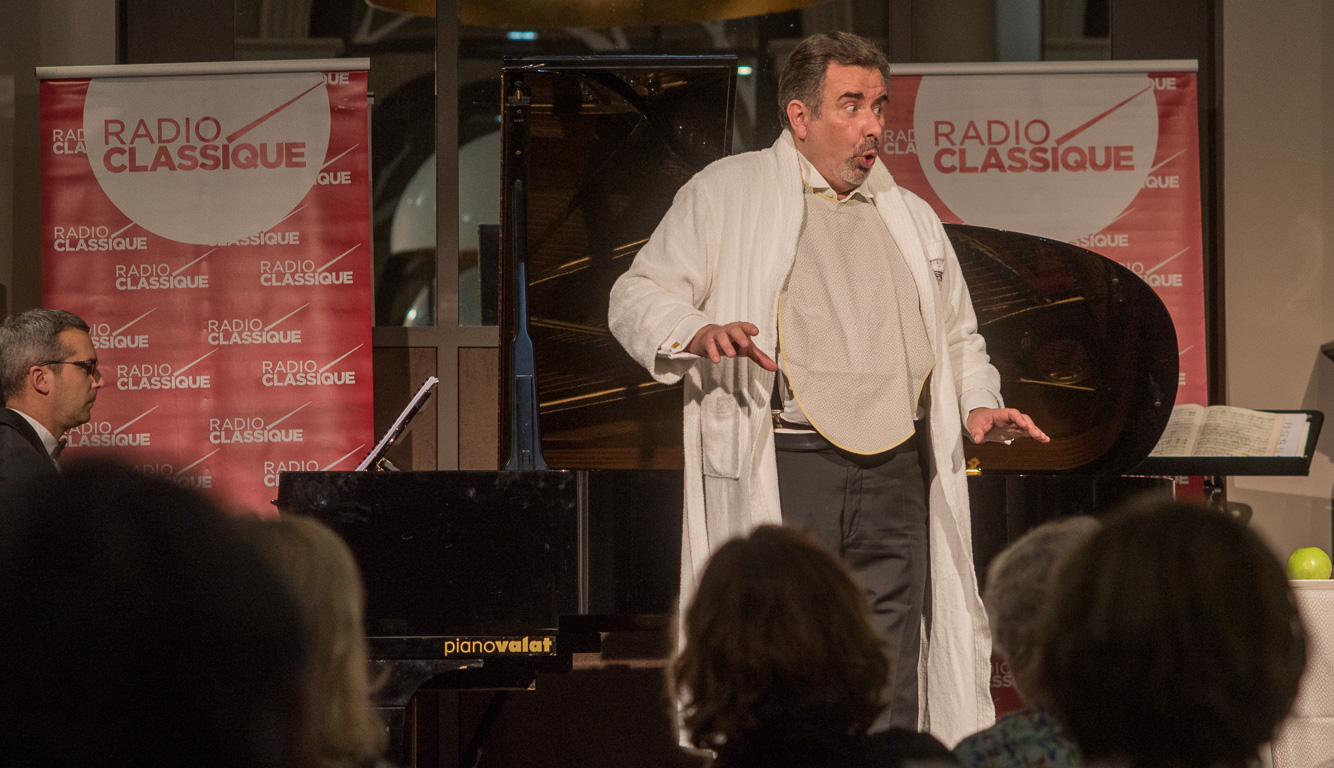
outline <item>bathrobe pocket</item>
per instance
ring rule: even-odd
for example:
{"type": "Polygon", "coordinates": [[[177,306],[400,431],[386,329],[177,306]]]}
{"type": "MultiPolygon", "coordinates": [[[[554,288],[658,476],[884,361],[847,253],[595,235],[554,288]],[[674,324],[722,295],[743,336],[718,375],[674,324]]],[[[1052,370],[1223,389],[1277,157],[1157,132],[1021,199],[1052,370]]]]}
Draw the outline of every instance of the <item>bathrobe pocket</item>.
{"type": "Polygon", "coordinates": [[[704,476],[731,479],[738,479],[740,475],[741,436],[745,411],[734,394],[724,390],[710,392],[703,398],[701,412],[701,429],[703,464],[704,476]]]}

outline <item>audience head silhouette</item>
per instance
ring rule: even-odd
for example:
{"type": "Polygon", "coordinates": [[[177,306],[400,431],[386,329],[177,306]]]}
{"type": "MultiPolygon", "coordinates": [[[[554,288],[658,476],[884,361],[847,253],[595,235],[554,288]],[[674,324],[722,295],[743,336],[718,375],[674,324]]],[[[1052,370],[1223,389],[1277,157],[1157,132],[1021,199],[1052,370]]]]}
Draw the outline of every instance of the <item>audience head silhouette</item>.
{"type": "Polygon", "coordinates": [[[885,706],[881,698],[889,670],[885,644],[872,627],[865,596],[841,562],[802,533],[785,527],[761,526],[748,537],[727,542],[710,558],[684,622],[684,644],[671,669],[671,687],[676,700],[683,703],[683,723],[695,746],[716,750],[724,761],[745,752],[768,754],[832,742],[865,732],[885,706]]]}
{"type": "Polygon", "coordinates": [[[1042,685],[1087,762],[1180,768],[1238,768],[1249,763],[1291,707],[1305,662],[1305,635],[1283,568],[1259,537],[1233,519],[1215,511],[1173,502],[1157,502],[1112,518],[1070,558],[1061,571],[1058,593],[1047,615],[1049,638],[1042,657],[1042,685]]]}
{"type": "Polygon", "coordinates": [[[1044,703],[1038,684],[1042,647],[1045,641],[1041,618],[1056,588],[1053,572],[1068,555],[1100,528],[1099,522],[1090,516],[1076,516],[1043,524],[1028,532],[1004,549],[990,564],[983,596],[992,632],[993,645],[1009,664],[1019,693],[1026,703],[1040,705],[1044,703]]]}
{"type": "Polygon", "coordinates": [[[103,462],[84,462],[0,506],[0,672],[5,695],[0,696],[0,763],[27,766],[211,766],[244,768],[300,765],[302,756],[304,648],[297,608],[283,582],[266,564],[234,523],[194,492],[103,462]]]}
{"type": "Polygon", "coordinates": [[[362,766],[382,755],[386,742],[386,726],[371,708],[366,639],[363,623],[365,596],[360,572],[350,550],[334,531],[312,518],[284,513],[278,520],[257,522],[253,527],[257,546],[279,573],[288,580],[299,605],[312,657],[308,682],[309,699],[317,705],[309,715],[314,762],[321,767],[362,766]]]}

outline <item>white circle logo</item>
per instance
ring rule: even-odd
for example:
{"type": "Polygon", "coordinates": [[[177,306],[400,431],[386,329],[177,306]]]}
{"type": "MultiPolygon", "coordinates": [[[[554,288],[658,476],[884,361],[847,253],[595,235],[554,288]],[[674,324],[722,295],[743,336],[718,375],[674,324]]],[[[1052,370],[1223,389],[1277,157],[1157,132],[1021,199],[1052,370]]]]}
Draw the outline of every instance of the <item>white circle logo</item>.
{"type": "Polygon", "coordinates": [[[90,164],[103,190],[122,213],[147,230],[174,241],[206,245],[223,245],[270,229],[290,213],[314,184],[327,150],[330,131],[330,107],[322,73],[287,73],[263,75],[92,79],[84,106],[84,131],[90,164]]]}
{"type": "Polygon", "coordinates": [[[967,224],[1007,229],[1069,242],[1103,230],[1123,212],[1143,187],[1156,152],[1159,114],[1148,75],[1064,75],[1041,78],[998,76],[924,77],[914,107],[914,128],[921,165],[930,184],[946,206],[967,224]]]}

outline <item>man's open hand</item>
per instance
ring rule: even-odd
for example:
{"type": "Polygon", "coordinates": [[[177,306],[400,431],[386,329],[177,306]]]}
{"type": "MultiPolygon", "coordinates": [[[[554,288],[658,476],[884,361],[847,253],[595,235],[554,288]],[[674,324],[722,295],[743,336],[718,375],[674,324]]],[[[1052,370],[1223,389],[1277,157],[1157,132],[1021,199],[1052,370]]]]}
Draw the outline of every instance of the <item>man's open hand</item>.
{"type": "Polygon", "coordinates": [[[1030,417],[1013,408],[975,408],[968,413],[967,428],[974,442],[979,443],[990,441],[1000,442],[1022,437],[1030,437],[1044,443],[1049,442],[1050,438],[1036,426],[1030,417]]]}
{"type": "Polygon", "coordinates": [[[753,324],[741,320],[723,325],[710,324],[705,326],[698,331],[687,346],[686,351],[702,357],[707,357],[715,364],[720,362],[723,356],[731,358],[739,354],[749,358],[766,370],[777,371],[778,367],[774,360],[762,351],[752,342],[751,337],[758,335],[759,329],[753,324]]]}

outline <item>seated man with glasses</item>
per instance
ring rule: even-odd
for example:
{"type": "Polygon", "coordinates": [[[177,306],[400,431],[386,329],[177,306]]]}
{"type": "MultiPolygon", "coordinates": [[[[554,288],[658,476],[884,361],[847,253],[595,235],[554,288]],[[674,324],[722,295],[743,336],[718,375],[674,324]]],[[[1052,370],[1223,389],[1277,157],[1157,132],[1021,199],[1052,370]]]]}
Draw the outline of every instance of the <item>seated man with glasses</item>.
{"type": "Polygon", "coordinates": [[[0,323],[0,389],[5,407],[0,410],[0,492],[30,478],[57,473],[59,449],[66,431],[88,422],[98,390],[104,385],[87,323],[73,313],[63,310],[38,309],[21,313],[0,323]]]}

